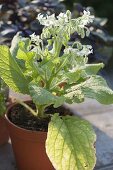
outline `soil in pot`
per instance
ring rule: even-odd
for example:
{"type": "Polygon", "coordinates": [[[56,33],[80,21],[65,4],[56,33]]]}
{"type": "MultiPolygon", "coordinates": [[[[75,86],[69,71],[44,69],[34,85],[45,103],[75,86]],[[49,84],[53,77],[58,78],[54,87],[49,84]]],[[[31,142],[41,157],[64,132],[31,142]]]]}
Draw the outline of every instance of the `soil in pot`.
{"type": "MultiPolygon", "coordinates": [[[[7,120],[7,124],[9,129],[10,134],[13,148],[17,164],[18,170],[54,170],[54,169],[46,154],[45,147],[45,143],[47,136],[47,134],[48,124],[50,120],[50,116],[49,116],[46,118],[40,119],[32,115],[31,114],[27,109],[22,106],[18,104],[16,104],[9,108],[8,111],[7,116],[8,116],[7,120]]],[[[62,107],[55,109],[51,106],[47,108],[46,113],[47,114],[59,113],[62,115],[67,114],[71,114],[68,110],[62,107]]],[[[31,103],[26,103],[28,104],[34,109],[35,109],[34,105],[31,103]]]]}
{"type": "MultiPolygon", "coordinates": [[[[10,111],[9,117],[8,117],[11,122],[18,126],[27,130],[39,131],[46,132],[47,132],[48,128],[48,124],[50,120],[50,116],[49,116],[45,118],[41,119],[31,114],[26,108],[19,104],[18,104],[14,106],[10,111]]],[[[52,104],[51,106],[50,106],[45,110],[45,114],[51,114],[51,115],[55,113],[59,113],[61,115],[72,115],[71,111],[62,106],[61,106],[57,108],[53,108],[52,104]]],[[[34,104],[29,102],[28,105],[31,107],[35,110],[35,108],[34,104]]]]}

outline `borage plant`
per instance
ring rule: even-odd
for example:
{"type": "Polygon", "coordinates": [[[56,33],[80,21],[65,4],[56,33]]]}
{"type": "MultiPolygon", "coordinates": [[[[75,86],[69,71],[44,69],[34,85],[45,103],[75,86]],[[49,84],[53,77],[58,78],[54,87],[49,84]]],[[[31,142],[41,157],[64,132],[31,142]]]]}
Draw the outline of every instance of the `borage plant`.
{"type": "Polygon", "coordinates": [[[83,16],[76,19],[71,19],[71,14],[69,10],[65,13],[60,13],[56,18],[54,14],[50,16],[44,16],[40,14],[38,16],[39,23],[45,26],[44,27],[41,35],[31,35],[31,38],[23,38],[18,35],[13,39],[11,50],[6,46],[0,46],[0,75],[7,85],[12,89],[17,92],[30,95],[36,107],[36,110],[34,110],[24,103],[20,101],[19,102],[27,108],[35,116],[41,119],[52,116],[48,126],[48,131],[46,143],[46,152],[55,169],[60,170],[90,170],[94,168],[96,162],[94,144],[96,137],[92,127],[87,121],[75,116],[62,116],[57,113],[53,113],[53,115],[46,114],[45,110],[48,106],[52,105],[56,108],[60,106],[65,102],[70,104],[83,102],[85,97],[96,99],[98,101],[103,104],[109,104],[113,103],[113,92],[107,85],[104,79],[98,75],[96,75],[101,68],[103,68],[103,64],[87,64],[88,59],[87,55],[93,52],[91,45],[82,45],[78,40],[71,46],[69,45],[70,35],[77,32],[82,38],[90,33],[86,25],[94,20],[88,11],[84,11],[83,16]]]}

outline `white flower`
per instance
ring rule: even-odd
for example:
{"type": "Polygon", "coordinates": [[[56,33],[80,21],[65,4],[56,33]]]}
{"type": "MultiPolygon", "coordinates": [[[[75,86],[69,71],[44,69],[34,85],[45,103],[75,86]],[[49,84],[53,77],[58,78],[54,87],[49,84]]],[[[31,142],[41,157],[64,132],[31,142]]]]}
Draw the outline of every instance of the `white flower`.
{"type": "Polygon", "coordinates": [[[66,54],[70,54],[76,57],[77,56],[83,56],[81,57],[86,56],[87,56],[92,53],[93,53],[93,50],[91,45],[82,45],[82,49],[74,48],[70,47],[65,49],[64,52],[66,54]]]}
{"type": "Polygon", "coordinates": [[[35,34],[34,32],[31,36],[30,34],[31,40],[31,41],[36,43],[37,45],[43,41],[41,40],[39,35],[35,35],[35,34]]]}
{"type": "Polygon", "coordinates": [[[68,23],[71,19],[71,12],[69,10],[65,13],[60,13],[57,17],[59,25],[60,26],[62,24],[68,23]]]}
{"type": "Polygon", "coordinates": [[[49,17],[47,14],[45,18],[42,14],[38,14],[37,20],[38,19],[41,25],[48,26],[56,26],[57,24],[57,22],[55,21],[57,21],[55,17],[55,14],[50,15],[49,17]]]}
{"type": "Polygon", "coordinates": [[[44,16],[42,14],[38,14],[37,20],[38,19],[40,23],[40,24],[48,27],[51,26],[60,26],[65,23],[69,22],[69,21],[71,18],[71,13],[72,12],[68,11],[65,13],[61,13],[56,17],[55,18],[55,14],[53,14],[49,16],[48,15],[44,16]]]}
{"type": "Polygon", "coordinates": [[[82,29],[83,28],[88,24],[92,22],[93,22],[94,18],[94,16],[89,14],[91,13],[89,11],[85,11],[84,9],[83,13],[83,17],[82,15],[79,25],[82,29]]]}
{"type": "Polygon", "coordinates": [[[62,23],[67,23],[68,22],[68,18],[67,14],[63,13],[61,13],[57,16],[59,23],[64,24],[62,23]]]}
{"type": "Polygon", "coordinates": [[[93,50],[91,45],[84,45],[81,47],[83,47],[81,51],[80,49],[77,53],[78,56],[87,56],[92,53],[93,53],[93,50]]]}
{"type": "Polygon", "coordinates": [[[84,9],[83,13],[84,15],[89,16],[90,16],[90,11],[85,11],[84,9]]]}

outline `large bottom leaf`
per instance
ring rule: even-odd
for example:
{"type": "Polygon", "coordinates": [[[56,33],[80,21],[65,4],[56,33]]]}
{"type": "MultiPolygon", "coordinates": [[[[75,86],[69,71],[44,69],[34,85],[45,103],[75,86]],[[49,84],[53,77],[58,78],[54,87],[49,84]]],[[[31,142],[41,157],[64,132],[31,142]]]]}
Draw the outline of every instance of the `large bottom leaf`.
{"type": "Polygon", "coordinates": [[[49,124],[48,133],[46,143],[46,151],[49,158],[53,165],[56,170],[91,170],[94,168],[96,160],[95,153],[94,143],[96,139],[96,136],[91,125],[86,120],[82,120],[81,118],[73,116],[67,116],[60,118],[56,113],[52,118],[51,122],[49,124]]]}

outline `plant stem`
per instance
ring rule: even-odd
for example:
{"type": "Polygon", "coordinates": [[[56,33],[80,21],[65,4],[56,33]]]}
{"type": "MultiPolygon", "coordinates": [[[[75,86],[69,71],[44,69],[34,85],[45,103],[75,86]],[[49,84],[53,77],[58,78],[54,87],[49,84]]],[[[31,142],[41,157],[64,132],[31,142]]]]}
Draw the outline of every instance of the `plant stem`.
{"type": "Polygon", "coordinates": [[[28,110],[35,116],[37,116],[37,113],[30,107],[25,103],[17,99],[16,102],[20,104],[26,108],[28,110]]]}
{"type": "Polygon", "coordinates": [[[62,42],[61,44],[62,40],[61,42],[60,39],[59,40],[58,36],[54,42],[53,46],[55,54],[54,53],[55,57],[59,57],[61,50],[62,46],[62,42]]]}
{"type": "Polygon", "coordinates": [[[26,108],[28,110],[35,116],[41,117],[45,117],[44,114],[44,112],[45,106],[36,106],[36,112],[29,106],[25,103],[24,102],[17,99],[16,102],[20,104],[26,108]]]}
{"type": "Polygon", "coordinates": [[[42,106],[37,106],[37,115],[40,117],[45,117],[44,112],[45,106],[44,106],[40,105],[42,106]]]}
{"type": "MultiPolygon", "coordinates": [[[[58,37],[57,37],[54,42],[53,45],[54,52],[54,56],[55,58],[59,57],[61,51],[62,45],[62,44],[58,37]]],[[[52,81],[56,75],[55,71],[54,69],[49,80],[46,85],[46,88],[49,89],[50,89],[50,85],[52,81]]]]}

